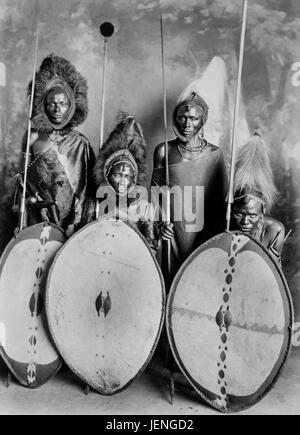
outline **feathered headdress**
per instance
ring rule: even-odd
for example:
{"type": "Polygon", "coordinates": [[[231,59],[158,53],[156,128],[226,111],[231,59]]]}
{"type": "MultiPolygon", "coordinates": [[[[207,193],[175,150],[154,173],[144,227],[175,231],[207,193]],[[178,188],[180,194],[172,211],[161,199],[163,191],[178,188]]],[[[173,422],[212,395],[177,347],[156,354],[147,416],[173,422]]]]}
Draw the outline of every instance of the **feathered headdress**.
{"type": "Polygon", "coordinates": [[[108,176],[111,168],[116,164],[123,162],[128,163],[133,169],[135,176],[135,184],[142,185],[146,185],[146,144],[141,126],[133,117],[126,114],[121,114],[119,117],[119,122],[115,129],[111,133],[109,137],[102,147],[98,156],[94,170],[94,178],[97,188],[108,183],[108,176]]]}
{"type": "MultiPolygon", "coordinates": [[[[205,127],[205,139],[212,144],[222,147],[224,143],[228,140],[227,136],[229,132],[226,126],[231,124],[229,117],[231,112],[233,112],[233,92],[228,81],[227,67],[224,59],[219,56],[214,56],[207,66],[202,70],[198,78],[192,81],[181,94],[178,99],[177,105],[187,99],[193,92],[200,96],[205,101],[209,108],[209,115],[205,127]]],[[[250,136],[248,125],[245,116],[244,104],[241,102],[240,108],[239,125],[236,133],[238,143],[244,143],[250,136]]]]}
{"type": "MultiPolygon", "coordinates": [[[[70,62],[61,57],[51,54],[43,60],[39,70],[36,74],[33,107],[33,115],[32,119],[34,128],[43,133],[51,133],[54,129],[59,130],[65,129],[66,130],[76,127],[85,121],[88,113],[87,92],[88,88],[86,79],[82,76],[70,62]],[[64,120],[61,124],[55,125],[50,121],[45,112],[45,99],[49,92],[55,88],[61,88],[68,97],[70,103],[70,107],[64,120]]],[[[32,83],[30,81],[27,92],[29,97],[31,96],[32,83]]]]}
{"type": "Polygon", "coordinates": [[[274,182],[267,148],[266,144],[258,132],[257,132],[249,142],[248,142],[239,149],[236,164],[234,180],[234,202],[241,200],[246,197],[255,199],[263,204],[265,208],[269,211],[274,203],[277,191],[274,182]]]}

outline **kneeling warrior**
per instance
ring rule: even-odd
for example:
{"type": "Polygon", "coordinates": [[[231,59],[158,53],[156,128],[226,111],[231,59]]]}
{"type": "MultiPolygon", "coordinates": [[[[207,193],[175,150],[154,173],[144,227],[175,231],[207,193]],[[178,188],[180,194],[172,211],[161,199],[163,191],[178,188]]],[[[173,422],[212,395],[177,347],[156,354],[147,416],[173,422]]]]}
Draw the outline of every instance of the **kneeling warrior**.
{"type": "Polygon", "coordinates": [[[236,164],[234,184],[234,201],[231,219],[231,226],[233,230],[239,230],[252,236],[260,242],[277,259],[281,262],[281,255],[285,238],[285,228],[281,223],[266,215],[270,210],[276,197],[276,188],[274,184],[273,177],[266,145],[259,133],[255,133],[253,138],[239,149],[236,164]]]}
{"type": "Polygon", "coordinates": [[[100,151],[93,173],[94,177],[94,182],[97,189],[97,199],[88,199],[83,217],[82,224],[84,225],[98,218],[105,218],[120,219],[128,222],[134,225],[147,240],[151,248],[156,250],[158,244],[154,226],[154,210],[142,194],[146,192],[146,145],[142,129],[138,122],[132,116],[122,115],[119,123],[112,132],[100,151]]]}
{"type": "MultiPolygon", "coordinates": [[[[39,70],[36,74],[33,104],[32,123],[34,127],[31,132],[30,151],[26,190],[28,198],[24,226],[30,226],[43,221],[47,221],[59,225],[70,236],[81,221],[84,201],[90,188],[89,177],[94,164],[94,153],[87,138],[82,134],[73,129],[84,122],[88,114],[87,95],[87,82],[69,61],[52,54],[44,59],[39,70]]],[[[20,196],[24,171],[18,175],[18,182],[15,199],[15,209],[19,210],[20,196]]],[[[26,141],[27,133],[25,134],[22,146],[23,157],[22,168],[24,168],[26,141]]],[[[31,94],[32,84],[30,82],[28,90],[29,97],[31,94]]]]}

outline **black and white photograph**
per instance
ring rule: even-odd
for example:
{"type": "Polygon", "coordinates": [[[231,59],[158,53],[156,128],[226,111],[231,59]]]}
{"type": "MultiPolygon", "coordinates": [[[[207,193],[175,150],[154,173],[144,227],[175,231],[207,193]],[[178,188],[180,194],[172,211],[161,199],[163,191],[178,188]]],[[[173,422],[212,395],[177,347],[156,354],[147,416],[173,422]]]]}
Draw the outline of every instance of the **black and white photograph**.
{"type": "Polygon", "coordinates": [[[199,431],[201,415],[300,415],[300,0],[0,0],[0,415],[98,415],[104,432],[199,431]]]}

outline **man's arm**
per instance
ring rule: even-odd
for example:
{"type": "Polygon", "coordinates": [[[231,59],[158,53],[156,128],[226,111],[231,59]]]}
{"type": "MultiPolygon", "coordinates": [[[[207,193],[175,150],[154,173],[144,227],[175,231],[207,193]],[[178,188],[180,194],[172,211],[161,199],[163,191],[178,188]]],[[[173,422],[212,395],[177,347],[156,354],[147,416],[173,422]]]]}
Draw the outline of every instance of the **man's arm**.
{"type": "MultiPolygon", "coordinates": [[[[174,238],[174,227],[173,223],[161,222],[155,224],[156,232],[159,238],[160,238],[165,241],[168,241],[174,238]]],[[[166,168],[165,167],[165,145],[166,144],[162,143],[156,147],[154,154],[154,158],[153,165],[154,169],[166,168]]]]}
{"type": "Polygon", "coordinates": [[[89,143],[87,151],[87,192],[86,196],[88,196],[94,198],[96,195],[96,188],[94,179],[93,174],[93,172],[96,160],[95,154],[93,149],[91,145],[89,143]]]}
{"type": "MultiPolygon", "coordinates": [[[[22,172],[24,171],[25,167],[24,168],[26,156],[27,140],[28,132],[27,134],[27,130],[23,136],[21,144],[21,153],[19,163],[19,171],[22,172]]],[[[33,159],[32,146],[36,141],[38,138],[38,134],[35,130],[31,130],[30,140],[29,159],[28,163],[30,164],[31,163],[33,159]]]]}
{"type": "Polygon", "coordinates": [[[280,257],[282,252],[284,243],[285,235],[285,229],[282,223],[279,222],[270,218],[265,218],[267,222],[267,227],[265,235],[268,248],[268,249],[276,255],[277,252],[280,257]]]}
{"type": "Polygon", "coordinates": [[[158,145],[155,150],[154,155],[153,165],[154,169],[158,169],[164,167],[165,167],[165,145],[166,144],[162,143],[158,145]]]}

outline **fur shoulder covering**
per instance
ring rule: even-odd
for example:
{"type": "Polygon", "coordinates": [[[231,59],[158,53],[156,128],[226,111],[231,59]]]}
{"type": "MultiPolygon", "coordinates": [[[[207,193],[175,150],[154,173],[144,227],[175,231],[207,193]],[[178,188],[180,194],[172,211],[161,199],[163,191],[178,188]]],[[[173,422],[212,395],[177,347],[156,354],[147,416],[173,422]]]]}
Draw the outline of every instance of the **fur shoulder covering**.
{"type": "Polygon", "coordinates": [[[73,130],[72,133],[75,137],[77,137],[81,140],[82,144],[86,146],[90,146],[90,142],[86,136],[80,132],[76,130],[73,130]]]}
{"type": "Polygon", "coordinates": [[[264,222],[266,226],[266,228],[270,231],[272,230],[276,236],[279,233],[285,233],[285,228],[283,224],[277,220],[269,216],[265,216],[264,218],[264,222]]]}

